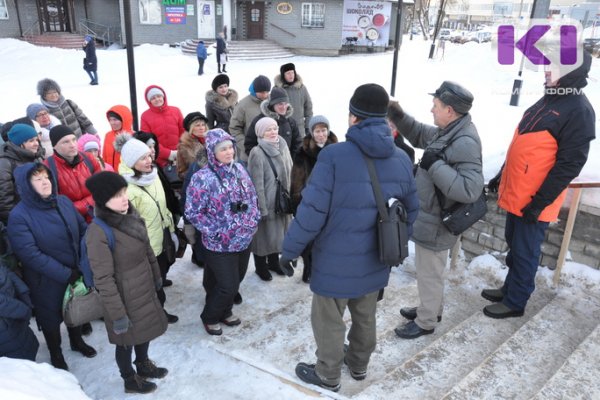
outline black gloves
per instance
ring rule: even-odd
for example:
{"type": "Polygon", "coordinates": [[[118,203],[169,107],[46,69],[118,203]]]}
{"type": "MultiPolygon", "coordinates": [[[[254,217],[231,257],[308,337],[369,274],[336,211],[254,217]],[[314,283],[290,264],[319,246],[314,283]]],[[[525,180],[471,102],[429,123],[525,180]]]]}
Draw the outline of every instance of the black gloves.
{"type": "Polygon", "coordinates": [[[421,159],[419,166],[424,169],[428,171],[431,166],[437,161],[442,159],[439,153],[431,151],[425,151],[421,159]]]}
{"type": "Polygon", "coordinates": [[[530,203],[521,210],[523,214],[522,217],[526,223],[533,224],[538,222],[538,219],[543,209],[536,206],[533,201],[530,203]]]}
{"type": "Polygon", "coordinates": [[[488,192],[492,193],[496,193],[498,192],[499,184],[501,179],[502,173],[502,169],[501,169],[496,176],[489,180],[487,187],[488,188],[488,192]]]}
{"type": "Polygon", "coordinates": [[[69,278],[68,283],[71,284],[75,283],[80,276],[81,278],[81,272],[80,274],[79,270],[72,270],[69,278]]]}
{"type": "Polygon", "coordinates": [[[289,277],[293,276],[294,272],[293,266],[292,264],[292,260],[284,259],[286,258],[282,258],[279,260],[279,264],[282,271],[285,275],[289,277]]]}

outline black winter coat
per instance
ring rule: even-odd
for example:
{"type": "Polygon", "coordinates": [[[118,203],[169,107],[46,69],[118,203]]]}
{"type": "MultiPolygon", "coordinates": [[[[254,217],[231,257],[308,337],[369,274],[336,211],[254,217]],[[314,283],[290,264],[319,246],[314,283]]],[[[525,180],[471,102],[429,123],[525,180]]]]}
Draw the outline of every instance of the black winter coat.
{"type": "Polygon", "coordinates": [[[293,113],[293,109],[291,105],[289,105],[285,115],[282,116],[268,108],[268,100],[265,100],[260,104],[261,114],[254,118],[246,132],[244,144],[246,154],[249,155],[251,150],[258,144],[258,140],[255,129],[256,123],[262,118],[266,116],[272,118],[277,122],[279,129],[278,133],[287,143],[292,159],[302,146],[302,137],[299,132],[296,121],[291,117],[293,113]]]}
{"type": "Polygon", "coordinates": [[[97,71],[97,60],[95,44],[93,40],[89,40],[83,48],[85,52],[84,65],[84,69],[88,71],[97,71]]]}

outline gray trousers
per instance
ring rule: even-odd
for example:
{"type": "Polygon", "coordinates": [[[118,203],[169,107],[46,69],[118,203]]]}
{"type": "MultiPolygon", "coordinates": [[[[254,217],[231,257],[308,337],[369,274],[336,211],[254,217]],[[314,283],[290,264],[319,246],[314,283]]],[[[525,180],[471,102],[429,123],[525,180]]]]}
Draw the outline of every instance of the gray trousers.
{"type": "Polygon", "coordinates": [[[377,291],[358,298],[352,299],[336,299],[313,294],[311,317],[312,328],[317,346],[316,357],[317,355],[316,373],[326,384],[337,385],[340,381],[342,367],[344,359],[344,345],[346,326],[343,317],[346,307],[350,310],[352,322],[348,335],[349,345],[346,360],[350,368],[355,371],[366,371],[370,357],[376,346],[376,308],[378,291],[377,291]]]}
{"type": "Polygon", "coordinates": [[[437,323],[437,316],[442,315],[444,290],[445,270],[449,254],[449,250],[433,251],[423,247],[415,243],[415,263],[417,278],[417,284],[420,301],[417,311],[417,316],[415,323],[423,329],[434,329],[437,323]]]}

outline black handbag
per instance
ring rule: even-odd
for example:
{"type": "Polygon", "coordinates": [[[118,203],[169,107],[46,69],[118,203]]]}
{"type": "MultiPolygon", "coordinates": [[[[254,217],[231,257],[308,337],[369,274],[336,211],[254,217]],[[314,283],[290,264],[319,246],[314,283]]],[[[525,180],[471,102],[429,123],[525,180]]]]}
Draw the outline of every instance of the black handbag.
{"type": "Polygon", "coordinates": [[[284,187],[282,183],[279,179],[274,165],[271,159],[262,148],[261,148],[267,159],[274,174],[276,182],[275,210],[275,212],[277,215],[292,214],[292,201],[291,196],[288,190],[284,187]]]}
{"type": "Polygon", "coordinates": [[[407,213],[402,203],[397,199],[393,199],[386,204],[384,203],[382,191],[379,183],[372,160],[363,154],[367,165],[378,209],[377,228],[377,233],[379,256],[379,260],[384,264],[388,266],[396,266],[402,263],[409,253],[408,244],[409,240],[407,222],[407,213]]]}
{"type": "MultiPolygon", "coordinates": [[[[447,209],[442,208],[441,219],[442,217],[442,224],[454,235],[458,235],[464,232],[479,220],[484,217],[487,212],[487,197],[484,190],[481,195],[474,203],[458,203],[447,209]]],[[[440,207],[444,203],[438,188],[436,188],[436,193],[440,202],[440,207]]]]}
{"type": "Polygon", "coordinates": [[[176,165],[172,162],[168,162],[163,168],[162,166],[162,171],[170,185],[172,189],[179,190],[183,185],[183,181],[179,175],[177,169],[176,165]]]}

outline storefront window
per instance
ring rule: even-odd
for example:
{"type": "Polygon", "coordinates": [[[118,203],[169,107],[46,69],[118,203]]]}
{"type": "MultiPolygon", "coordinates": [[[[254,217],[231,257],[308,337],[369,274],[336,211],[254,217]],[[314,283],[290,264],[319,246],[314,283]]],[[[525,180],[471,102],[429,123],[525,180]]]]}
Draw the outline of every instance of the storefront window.
{"type": "Polygon", "coordinates": [[[324,28],[324,19],[325,3],[302,3],[302,27],[320,28],[324,28]]]}
{"type": "Polygon", "coordinates": [[[9,19],[8,11],[7,9],[6,0],[0,0],[0,19],[9,19]]]}

